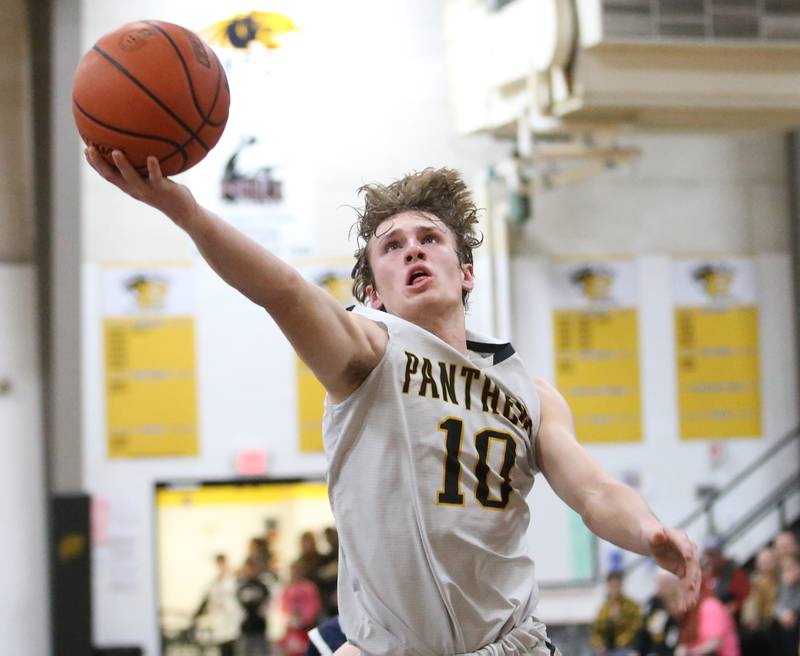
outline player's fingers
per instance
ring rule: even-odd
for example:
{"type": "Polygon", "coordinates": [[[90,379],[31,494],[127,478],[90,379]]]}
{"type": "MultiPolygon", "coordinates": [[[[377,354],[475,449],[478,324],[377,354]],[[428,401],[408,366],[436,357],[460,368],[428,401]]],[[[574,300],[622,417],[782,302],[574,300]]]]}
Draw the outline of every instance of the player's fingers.
{"type": "Polygon", "coordinates": [[[100,154],[96,148],[90,146],[84,150],[85,157],[90,165],[106,180],[118,186],[121,182],[121,178],[119,174],[100,154]]]}
{"type": "Polygon", "coordinates": [[[112,158],[122,177],[132,190],[138,189],[141,184],[141,176],[127,159],[123,153],[117,149],[112,152],[112,158]]]}
{"type": "Polygon", "coordinates": [[[147,156],[147,164],[148,176],[151,184],[156,185],[162,184],[165,179],[161,170],[159,160],[154,156],[147,156]]]}

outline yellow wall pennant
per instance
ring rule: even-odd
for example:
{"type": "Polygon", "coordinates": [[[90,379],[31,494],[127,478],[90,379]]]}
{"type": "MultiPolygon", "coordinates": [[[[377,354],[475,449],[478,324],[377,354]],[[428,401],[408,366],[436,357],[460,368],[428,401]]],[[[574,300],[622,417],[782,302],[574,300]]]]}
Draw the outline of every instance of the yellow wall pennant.
{"type": "Polygon", "coordinates": [[[615,309],[602,312],[582,310],[556,310],[553,316],[555,341],[556,385],[568,401],[575,419],[577,436],[581,442],[623,442],[638,441],[642,439],[638,346],[637,313],[635,309],[615,309]]]}
{"type": "Polygon", "coordinates": [[[172,456],[193,456],[198,454],[198,438],[195,324],[193,313],[193,273],[190,265],[138,265],[119,263],[105,266],[102,274],[106,417],[108,457],[113,458],[172,456]]]}
{"type": "Polygon", "coordinates": [[[758,318],[753,263],[745,258],[726,258],[722,260],[680,260],[673,263],[673,279],[676,305],[674,309],[675,348],[680,436],[686,440],[761,436],[761,405],[758,318]]]}
{"type": "Polygon", "coordinates": [[[158,456],[190,456],[198,453],[195,362],[195,320],[190,317],[174,318],[108,318],[104,320],[106,408],[108,443],[108,456],[114,458],[158,456]]]}
{"type": "Polygon", "coordinates": [[[597,262],[555,262],[551,272],[551,290],[553,297],[553,325],[555,368],[555,383],[570,405],[575,419],[577,436],[580,441],[588,443],[633,442],[642,440],[642,421],[639,360],[638,312],[638,285],[636,264],[630,260],[597,262]]]}

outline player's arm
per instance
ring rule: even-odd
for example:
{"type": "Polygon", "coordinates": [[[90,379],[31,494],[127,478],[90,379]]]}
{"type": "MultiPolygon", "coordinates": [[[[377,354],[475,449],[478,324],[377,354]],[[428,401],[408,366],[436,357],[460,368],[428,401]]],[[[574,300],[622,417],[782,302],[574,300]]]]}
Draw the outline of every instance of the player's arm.
{"type": "Polygon", "coordinates": [[[536,437],[536,457],[538,466],[557,495],[579,514],[589,529],[598,536],[629,551],[652,556],[659,565],[677,575],[681,580],[684,602],[688,604],[694,603],[698,596],[700,572],[696,554],[697,549],[684,532],[664,526],[636,491],[610,477],[577,441],[572,413],[563,396],[551,385],[537,378],[536,386],[541,402],[540,428],[536,437]]]}
{"type": "Polygon", "coordinates": [[[151,156],[147,162],[149,178],[142,178],[120,152],[114,151],[113,157],[116,168],[107,163],[93,147],[87,150],[87,160],[105,179],[136,199],[158,209],[189,234],[208,263],[224,280],[251,300],[267,310],[300,356],[335,400],[346,398],[376,365],[384,352],[387,338],[385,332],[373,322],[361,316],[348,312],[326,292],[303,278],[299,272],[221,219],[198,204],[188,189],[162,176],[157,160],[151,156]]]}

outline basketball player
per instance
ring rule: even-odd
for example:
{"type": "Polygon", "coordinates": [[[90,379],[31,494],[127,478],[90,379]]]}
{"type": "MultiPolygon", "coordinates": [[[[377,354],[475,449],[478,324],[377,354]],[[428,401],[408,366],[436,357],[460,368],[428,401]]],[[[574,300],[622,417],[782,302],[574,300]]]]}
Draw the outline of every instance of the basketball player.
{"type": "Polygon", "coordinates": [[[267,311],[327,390],[324,425],[330,499],[340,537],[339,603],[341,624],[348,641],[336,654],[435,656],[466,654],[475,656],[556,655],[535,612],[537,592],[526,537],[530,517],[525,499],[538,471],[596,535],[632,552],[649,555],[681,579],[683,605],[695,602],[700,584],[696,548],[683,532],[663,526],[634,489],[610,479],[577,442],[571,412],[563,397],[546,381],[530,377],[511,345],[468,333],[465,327],[465,303],[474,283],[472,250],[479,242],[475,235],[476,209],[462,181],[453,170],[425,170],[387,186],[365,186],[365,206],[358,225],[360,241],[354,273],[354,295],[365,305],[350,312],[288,265],[197,204],[189,190],[163,177],[156,158],[148,159],[148,178],[140,177],[120,152],[114,152],[112,167],[92,148],[87,151],[88,162],[106,179],[130,195],[158,209],[189,234],[206,260],[222,278],[267,311]]]}

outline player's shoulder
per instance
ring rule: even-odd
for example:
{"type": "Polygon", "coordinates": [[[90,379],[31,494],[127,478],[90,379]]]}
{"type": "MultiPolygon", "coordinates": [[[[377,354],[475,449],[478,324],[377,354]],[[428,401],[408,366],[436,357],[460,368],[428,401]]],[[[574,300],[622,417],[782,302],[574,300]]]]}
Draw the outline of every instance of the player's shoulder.
{"type": "Polygon", "coordinates": [[[561,412],[569,412],[569,406],[565,398],[553,384],[543,378],[537,376],[533,377],[534,386],[539,397],[543,413],[548,409],[561,412]]]}

